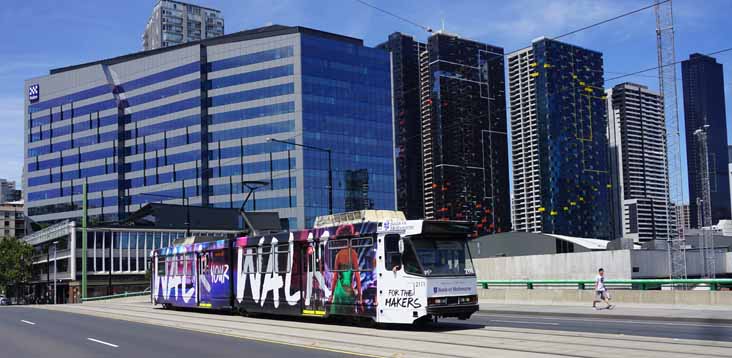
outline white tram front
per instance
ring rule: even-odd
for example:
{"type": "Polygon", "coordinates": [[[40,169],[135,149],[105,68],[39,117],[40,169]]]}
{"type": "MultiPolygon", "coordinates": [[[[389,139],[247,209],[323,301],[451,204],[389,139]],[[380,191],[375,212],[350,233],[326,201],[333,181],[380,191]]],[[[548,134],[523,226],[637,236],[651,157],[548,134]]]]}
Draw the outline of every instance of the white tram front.
{"type": "MultiPolygon", "coordinates": [[[[479,309],[477,294],[477,281],[468,243],[475,227],[472,223],[463,221],[404,220],[402,212],[392,212],[398,214],[391,218],[360,218],[365,221],[377,222],[376,245],[377,276],[376,321],[380,323],[399,323],[408,324],[422,321],[435,320],[440,317],[455,317],[461,319],[467,319],[479,309]]],[[[323,217],[316,226],[330,226],[344,223],[336,217],[323,217]]]]}

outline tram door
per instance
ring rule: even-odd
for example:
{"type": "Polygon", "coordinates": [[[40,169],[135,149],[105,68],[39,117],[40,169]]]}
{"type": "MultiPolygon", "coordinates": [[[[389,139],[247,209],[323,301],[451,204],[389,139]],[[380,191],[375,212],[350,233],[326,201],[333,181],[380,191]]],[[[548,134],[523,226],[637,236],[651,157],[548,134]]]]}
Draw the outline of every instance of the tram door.
{"type": "Polygon", "coordinates": [[[303,315],[320,316],[325,316],[325,307],[326,293],[325,295],[326,284],[323,275],[324,262],[322,260],[323,254],[321,245],[316,241],[310,241],[305,248],[306,259],[304,261],[303,276],[305,279],[305,290],[303,290],[303,315]]]}
{"type": "Polygon", "coordinates": [[[198,295],[198,299],[197,302],[200,307],[211,307],[211,300],[212,284],[209,280],[210,276],[210,265],[212,252],[202,252],[197,255],[197,264],[198,262],[197,271],[197,287],[196,291],[198,295]]]}

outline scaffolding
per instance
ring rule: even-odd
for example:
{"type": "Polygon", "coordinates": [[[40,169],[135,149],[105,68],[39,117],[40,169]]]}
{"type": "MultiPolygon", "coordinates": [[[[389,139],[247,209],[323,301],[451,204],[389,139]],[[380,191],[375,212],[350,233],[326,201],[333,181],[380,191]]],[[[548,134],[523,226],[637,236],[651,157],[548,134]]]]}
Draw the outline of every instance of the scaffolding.
{"type": "MultiPolygon", "coordinates": [[[[669,173],[665,184],[669,193],[669,202],[666,206],[667,215],[671,215],[673,204],[684,205],[683,178],[680,139],[680,129],[678,111],[675,48],[672,1],[655,0],[657,46],[659,77],[659,88],[663,98],[667,132],[667,165],[669,173]]],[[[684,217],[680,216],[675,228],[671,227],[670,220],[668,226],[667,247],[669,259],[669,278],[674,279],[687,279],[686,254],[686,245],[684,231],[684,217]]]]}

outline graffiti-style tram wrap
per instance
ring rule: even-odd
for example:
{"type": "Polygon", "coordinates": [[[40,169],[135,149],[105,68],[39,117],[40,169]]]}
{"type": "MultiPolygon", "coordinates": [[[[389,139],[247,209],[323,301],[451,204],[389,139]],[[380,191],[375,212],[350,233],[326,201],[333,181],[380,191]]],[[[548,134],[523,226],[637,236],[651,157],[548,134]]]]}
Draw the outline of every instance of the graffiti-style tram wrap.
{"type": "Polygon", "coordinates": [[[406,220],[401,212],[369,210],[318,217],[314,229],[179,245],[153,251],[151,258],[153,266],[153,302],[167,307],[190,307],[237,310],[243,312],[328,317],[335,315],[369,318],[380,323],[408,323],[440,317],[467,319],[478,310],[476,279],[468,244],[473,228],[472,223],[453,221],[406,220]]]}

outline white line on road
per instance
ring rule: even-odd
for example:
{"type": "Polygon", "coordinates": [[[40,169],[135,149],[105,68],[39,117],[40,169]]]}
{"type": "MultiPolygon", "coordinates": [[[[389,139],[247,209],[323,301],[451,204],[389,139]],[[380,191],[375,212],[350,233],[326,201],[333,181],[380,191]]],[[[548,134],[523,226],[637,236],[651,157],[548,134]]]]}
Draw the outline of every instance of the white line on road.
{"type": "Polygon", "coordinates": [[[559,325],[559,323],[543,322],[535,322],[523,321],[503,320],[490,320],[491,322],[510,323],[526,324],[539,325],[559,325]]]}
{"type": "Polygon", "coordinates": [[[29,321],[25,320],[21,320],[21,322],[31,325],[35,325],[36,323],[29,321]]]}
{"type": "Polygon", "coordinates": [[[90,341],[91,341],[105,345],[116,348],[120,347],[119,346],[111,343],[106,342],[92,338],[86,338],[90,341]]]}

